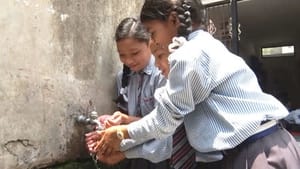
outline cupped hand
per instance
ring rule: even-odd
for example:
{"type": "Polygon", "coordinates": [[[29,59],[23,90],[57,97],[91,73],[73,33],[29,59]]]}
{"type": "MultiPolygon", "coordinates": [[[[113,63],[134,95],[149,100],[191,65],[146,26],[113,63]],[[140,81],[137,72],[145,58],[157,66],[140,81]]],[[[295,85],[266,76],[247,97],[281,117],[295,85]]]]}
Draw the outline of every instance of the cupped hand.
{"type": "Polygon", "coordinates": [[[95,147],[97,146],[97,141],[99,141],[101,137],[101,133],[98,131],[95,131],[85,134],[86,138],[85,139],[86,145],[89,151],[93,153],[97,152],[95,151],[95,147]]]}
{"type": "Polygon", "coordinates": [[[112,117],[113,116],[109,115],[105,114],[106,115],[102,115],[98,117],[98,121],[104,126],[105,126],[106,121],[112,117]]]}
{"type": "Polygon", "coordinates": [[[120,144],[121,140],[117,137],[117,131],[119,131],[119,130],[124,132],[126,131],[127,133],[127,126],[123,125],[118,125],[120,126],[113,126],[104,130],[100,131],[99,132],[101,136],[101,139],[97,143],[93,150],[101,153],[104,155],[109,155],[113,152],[121,150],[120,149],[120,144]]]}
{"type": "Polygon", "coordinates": [[[123,153],[119,151],[115,152],[113,152],[109,155],[103,155],[102,153],[98,152],[96,155],[97,159],[102,162],[109,165],[113,165],[118,163],[124,159],[125,159],[125,157],[124,153],[123,153]]]}
{"type": "Polygon", "coordinates": [[[121,111],[116,111],[111,117],[106,120],[104,124],[106,125],[103,125],[107,128],[109,128],[109,127],[118,125],[126,123],[126,119],[128,118],[128,115],[125,114],[120,112],[121,111]]]}

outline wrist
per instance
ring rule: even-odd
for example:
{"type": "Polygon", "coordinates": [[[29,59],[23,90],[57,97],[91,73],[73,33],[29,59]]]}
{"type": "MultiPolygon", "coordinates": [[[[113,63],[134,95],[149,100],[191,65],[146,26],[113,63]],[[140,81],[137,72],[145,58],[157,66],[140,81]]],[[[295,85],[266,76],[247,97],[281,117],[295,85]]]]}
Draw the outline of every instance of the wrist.
{"type": "Polygon", "coordinates": [[[121,129],[117,129],[117,130],[116,134],[118,139],[122,141],[122,140],[126,138],[124,138],[124,133],[121,129]]]}
{"type": "Polygon", "coordinates": [[[116,133],[119,140],[128,139],[129,137],[128,131],[127,130],[127,126],[126,125],[122,125],[121,127],[117,129],[117,133],[116,133]]]}
{"type": "Polygon", "coordinates": [[[124,136],[125,139],[129,139],[130,138],[129,135],[127,128],[127,124],[126,127],[125,126],[123,130],[124,136]]]}
{"type": "Polygon", "coordinates": [[[130,122],[129,116],[130,118],[130,116],[124,114],[122,117],[122,124],[129,124],[130,122]]]}

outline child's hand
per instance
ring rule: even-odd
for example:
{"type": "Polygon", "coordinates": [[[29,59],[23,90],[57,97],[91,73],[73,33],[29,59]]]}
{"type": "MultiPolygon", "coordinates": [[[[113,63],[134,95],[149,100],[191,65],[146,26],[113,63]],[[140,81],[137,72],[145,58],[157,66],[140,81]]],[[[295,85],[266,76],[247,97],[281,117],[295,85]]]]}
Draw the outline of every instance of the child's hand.
{"type": "Polygon", "coordinates": [[[95,152],[95,148],[97,145],[97,141],[100,140],[101,136],[99,135],[98,131],[95,131],[85,134],[86,138],[85,139],[86,145],[89,151],[90,152],[95,153],[96,151],[95,152]]]}
{"type": "Polygon", "coordinates": [[[120,112],[121,111],[116,111],[109,119],[108,117],[104,124],[105,128],[109,128],[109,127],[118,125],[122,124],[126,124],[127,122],[128,117],[127,115],[120,112]]]}
{"type": "Polygon", "coordinates": [[[113,165],[116,164],[122,160],[125,159],[125,155],[121,152],[119,151],[115,151],[117,152],[114,152],[109,155],[103,155],[102,153],[98,152],[97,155],[97,159],[102,162],[109,165],[113,165]]]}
{"type": "Polygon", "coordinates": [[[105,126],[106,121],[113,116],[110,115],[102,115],[98,117],[98,121],[100,122],[102,126],[105,126]]]}

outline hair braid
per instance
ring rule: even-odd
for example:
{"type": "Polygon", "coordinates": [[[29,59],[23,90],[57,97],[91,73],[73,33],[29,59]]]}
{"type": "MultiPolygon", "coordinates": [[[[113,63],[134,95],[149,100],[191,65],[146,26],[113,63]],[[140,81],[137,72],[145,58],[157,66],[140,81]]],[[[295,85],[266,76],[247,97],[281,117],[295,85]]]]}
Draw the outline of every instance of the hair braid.
{"type": "Polygon", "coordinates": [[[131,71],[129,67],[124,64],[123,67],[122,77],[121,81],[121,85],[120,94],[115,100],[116,103],[120,103],[121,104],[129,101],[128,100],[126,93],[127,95],[127,87],[129,82],[129,78],[131,76],[129,76],[131,71]]]}
{"type": "Polygon", "coordinates": [[[167,20],[173,10],[174,11],[176,12],[179,19],[180,24],[177,32],[178,36],[183,36],[185,37],[195,29],[195,30],[200,29],[205,29],[206,27],[206,23],[207,17],[205,9],[203,5],[202,4],[201,0],[145,0],[145,2],[143,6],[141,11],[140,18],[142,22],[145,22],[153,20],[167,21],[167,20]],[[194,28],[191,26],[195,24],[195,25],[200,26],[194,28]]]}
{"type": "Polygon", "coordinates": [[[177,12],[180,23],[180,25],[178,29],[178,36],[182,36],[186,37],[188,34],[192,32],[192,23],[191,14],[190,9],[191,11],[191,6],[187,0],[183,0],[181,5],[176,8],[175,11],[177,12]]]}

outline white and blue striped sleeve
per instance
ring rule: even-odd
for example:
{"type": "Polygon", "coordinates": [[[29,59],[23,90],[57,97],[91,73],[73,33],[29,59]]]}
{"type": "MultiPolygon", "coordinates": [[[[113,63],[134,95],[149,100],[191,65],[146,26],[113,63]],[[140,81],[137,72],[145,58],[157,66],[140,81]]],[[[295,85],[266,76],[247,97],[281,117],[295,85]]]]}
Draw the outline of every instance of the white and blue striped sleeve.
{"type": "Polygon", "coordinates": [[[170,68],[169,79],[164,87],[157,89],[155,93],[155,98],[158,104],[156,108],[149,114],[142,119],[136,122],[129,124],[128,128],[129,136],[135,140],[144,141],[154,138],[164,138],[172,134],[175,130],[183,121],[185,115],[191,112],[195,109],[195,105],[205,99],[209,95],[210,89],[210,84],[208,79],[206,70],[202,70],[201,62],[203,62],[199,58],[199,52],[198,57],[188,56],[185,59],[182,52],[175,52],[178,53],[174,56],[171,55],[173,59],[170,62],[170,68]]]}
{"type": "Polygon", "coordinates": [[[125,151],[124,150],[125,157],[130,159],[135,158],[143,158],[155,163],[168,159],[169,159],[172,153],[172,138],[171,136],[166,139],[161,140],[153,139],[144,143],[140,145],[134,146],[135,145],[129,146],[132,148],[130,148],[125,151]]]}

